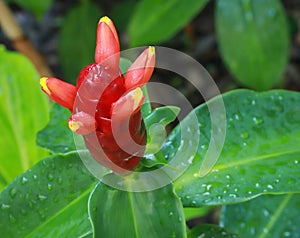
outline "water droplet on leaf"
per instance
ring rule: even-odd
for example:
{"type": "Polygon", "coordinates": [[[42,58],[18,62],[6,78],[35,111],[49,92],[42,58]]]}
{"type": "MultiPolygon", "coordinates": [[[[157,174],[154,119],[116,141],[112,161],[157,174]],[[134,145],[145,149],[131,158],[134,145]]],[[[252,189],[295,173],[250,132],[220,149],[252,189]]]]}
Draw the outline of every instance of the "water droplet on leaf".
{"type": "Polygon", "coordinates": [[[16,188],[12,188],[9,193],[12,198],[14,198],[16,195],[18,191],[16,188]]]}
{"type": "Polygon", "coordinates": [[[22,177],[20,182],[22,186],[23,185],[25,184],[29,181],[28,180],[26,177],[22,177]]]}

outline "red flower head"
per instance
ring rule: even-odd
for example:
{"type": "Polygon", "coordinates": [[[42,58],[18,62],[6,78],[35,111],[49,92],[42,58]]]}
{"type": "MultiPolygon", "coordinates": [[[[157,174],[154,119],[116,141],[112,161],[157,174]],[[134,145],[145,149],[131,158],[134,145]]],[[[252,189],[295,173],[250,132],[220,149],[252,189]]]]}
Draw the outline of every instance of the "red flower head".
{"type": "Polygon", "coordinates": [[[95,63],[89,65],[82,69],[79,75],[75,86],[55,78],[41,78],[40,83],[44,92],[53,100],[70,110],[73,113],[68,122],[69,128],[74,132],[83,135],[87,147],[95,160],[101,164],[115,171],[120,171],[120,167],[123,169],[132,170],[136,167],[144,153],[144,146],[146,142],[146,135],[142,119],[140,110],[144,100],[144,96],[141,87],[148,82],[152,74],[155,63],[155,51],[154,47],[150,47],[143,52],[130,67],[125,75],[122,75],[119,68],[120,56],[120,49],[118,36],[113,23],[108,17],[102,17],[98,23],[95,56],[95,63]]]}

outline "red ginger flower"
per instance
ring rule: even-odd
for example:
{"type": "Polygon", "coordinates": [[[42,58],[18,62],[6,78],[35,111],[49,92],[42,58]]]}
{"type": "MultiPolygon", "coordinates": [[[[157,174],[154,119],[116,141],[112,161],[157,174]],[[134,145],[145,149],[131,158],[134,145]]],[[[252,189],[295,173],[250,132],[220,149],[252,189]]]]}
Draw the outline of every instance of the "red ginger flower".
{"type": "Polygon", "coordinates": [[[98,23],[95,56],[95,63],[89,65],[82,69],[79,75],[75,86],[55,78],[41,78],[40,83],[44,92],[53,100],[70,110],[73,113],[68,122],[69,128],[74,132],[83,135],[87,147],[95,160],[104,166],[113,170],[119,172],[123,169],[132,170],[136,167],[144,153],[144,146],[146,142],[146,135],[141,115],[140,109],[144,100],[144,96],[140,87],[148,82],[152,74],[155,63],[155,51],[154,47],[150,47],[143,52],[130,67],[124,77],[121,73],[119,68],[120,56],[120,49],[118,36],[113,23],[108,17],[102,17],[98,23]]]}

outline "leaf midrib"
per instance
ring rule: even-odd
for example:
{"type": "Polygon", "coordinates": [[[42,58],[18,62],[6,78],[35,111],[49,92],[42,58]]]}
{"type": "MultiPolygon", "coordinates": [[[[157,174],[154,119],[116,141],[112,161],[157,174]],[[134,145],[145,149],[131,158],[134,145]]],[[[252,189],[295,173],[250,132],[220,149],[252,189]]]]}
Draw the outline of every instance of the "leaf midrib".
{"type": "Polygon", "coordinates": [[[282,152],[273,153],[260,156],[252,157],[253,158],[248,158],[241,160],[236,161],[231,163],[219,165],[217,163],[216,167],[215,165],[211,172],[218,172],[235,166],[244,165],[250,163],[257,162],[255,161],[265,160],[282,156],[290,154],[299,153],[300,151],[300,149],[296,149],[298,150],[294,150],[282,152]]]}
{"type": "MultiPolygon", "coordinates": [[[[293,195],[294,194],[287,194],[285,198],[283,200],[280,205],[275,212],[265,227],[266,230],[269,231],[273,228],[280,215],[281,215],[285,208],[287,206],[293,195]]],[[[262,231],[258,237],[259,238],[264,238],[269,234],[263,231],[265,230],[262,230],[262,231]]]]}

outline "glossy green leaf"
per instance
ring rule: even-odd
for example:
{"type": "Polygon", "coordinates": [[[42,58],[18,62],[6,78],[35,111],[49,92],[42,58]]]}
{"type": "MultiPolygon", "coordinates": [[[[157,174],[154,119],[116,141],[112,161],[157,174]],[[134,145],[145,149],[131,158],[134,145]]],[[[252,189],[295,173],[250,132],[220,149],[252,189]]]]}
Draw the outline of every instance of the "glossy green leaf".
{"type": "Polygon", "coordinates": [[[204,224],[199,226],[198,226],[188,231],[188,238],[200,238],[204,237],[223,238],[237,238],[239,237],[235,234],[229,232],[225,229],[217,226],[216,225],[204,224]]]}
{"type": "Polygon", "coordinates": [[[41,19],[44,14],[50,7],[53,2],[53,0],[42,0],[44,1],[28,0],[25,1],[21,0],[8,0],[8,2],[12,2],[16,3],[28,11],[32,13],[39,19],[41,19]]]}
{"type": "Polygon", "coordinates": [[[180,111],[180,108],[173,106],[163,106],[165,107],[160,107],[153,110],[148,116],[144,118],[144,121],[147,132],[147,139],[146,154],[151,154],[155,153],[159,151],[164,141],[166,132],[165,133],[165,128],[167,125],[175,120],[180,111]]]}
{"type": "Polygon", "coordinates": [[[222,56],[232,74],[236,77],[236,79],[244,85],[254,89],[263,90],[271,88],[279,82],[286,66],[289,50],[289,40],[288,29],[284,11],[280,0],[238,0],[234,1],[230,0],[218,0],[216,7],[216,24],[218,40],[222,56]]]}
{"type": "Polygon", "coordinates": [[[58,51],[61,61],[63,72],[67,80],[71,82],[76,82],[78,74],[82,68],[89,64],[94,62],[94,55],[96,40],[96,36],[97,24],[102,13],[101,12],[96,5],[93,4],[88,1],[84,1],[84,3],[76,7],[69,12],[64,20],[63,25],[60,32],[60,38],[59,42],[58,51]]]}
{"type": "Polygon", "coordinates": [[[186,221],[187,220],[189,220],[203,216],[210,212],[214,207],[212,206],[204,206],[202,207],[196,208],[192,208],[190,207],[184,208],[184,213],[186,221]]]}
{"type": "Polygon", "coordinates": [[[147,116],[144,120],[146,128],[148,129],[154,124],[160,124],[165,127],[166,126],[170,123],[174,121],[179,113],[180,112],[180,108],[175,106],[166,106],[162,107],[159,107],[153,110],[150,115],[147,116]]]}
{"type": "MultiPolygon", "coordinates": [[[[197,153],[192,163],[180,178],[175,181],[175,188],[177,193],[181,198],[184,206],[198,206],[230,203],[244,201],[261,194],[270,193],[299,192],[300,168],[300,93],[281,90],[277,90],[261,93],[245,90],[236,90],[223,95],[226,112],[226,118],[227,128],[224,146],[222,148],[221,154],[211,171],[204,177],[200,177],[199,170],[207,152],[211,134],[211,128],[210,115],[207,104],[202,105],[194,110],[199,120],[200,140],[197,153]]],[[[177,127],[165,143],[164,150],[166,157],[172,158],[172,154],[177,150],[178,146],[183,147],[190,142],[180,139],[180,131],[177,127]]],[[[191,126],[189,115],[181,124],[183,130],[188,130],[191,126]]],[[[183,158],[183,162],[187,161],[189,157],[183,158]]],[[[207,103],[213,103],[215,99],[207,103]]]]}
{"type": "Polygon", "coordinates": [[[275,196],[269,195],[259,197],[248,202],[234,205],[226,206],[223,209],[220,223],[222,225],[238,234],[242,237],[247,238],[257,237],[258,238],[273,238],[296,237],[300,237],[300,218],[299,214],[300,208],[300,194],[288,194],[286,195],[279,195],[275,196]]]}
{"type": "Polygon", "coordinates": [[[39,76],[35,69],[28,59],[17,53],[10,52],[0,47],[0,129],[1,133],[0,140],[0,146],[1,150],[0,159],[0,190],[15,177],[32,166],[43,157],[47,155],[47,151],[36,146],[35,137],[37,132],[47,123],[49,110],[48,100],[40,89],[38,80],[39,76]]]}
{"type": "Polygon", "coordinates": [[[37,135],[37,144],[42,147],[47,149],[53,153],[65,153],[76,150],[72,131],[67,127],[68,120],[71,115],[69,110],[56,103],[53,103],[50,113],[50,120],[46,127],[39,131],[37,135]]]}
{"type": "Polygon", "coordinates": [[[160,43],[167,40],[175,34],[191,20],[205,5],[209,1],[205,0],[191,0],[187,1],[177,0],[143,0],[138,3],[128,27],[129,34],[131,46],[137,46],[160,43]]]}
{"type": "Polygon", "coordinates": [[[29,170],[18,177],[10,184],[6,188],[0,195],[0,224],[1,236],[13,238],[14,237],[38,237],[78,237],[86,233],[91,230],[91,225],[88,219],[87,203],[89,195],[97,181],[86,169],[76,153],[70,153],[69,155],[49,157],[41,161],[29,170]]]}
{"type": "Polygon", "coordinates": [[[95,189],[90,199],[89,208],[94,230],[94,237],[140,237],[145,238],[149,237],[153,238],[166,237],[185,237],[185,226],[182,208],[181,204],[178,198],[174,193],[171,185],[156,190],[145,192],[130,192],[118,190],[107,186],[107,185],[100,183],[95,189]]]}

